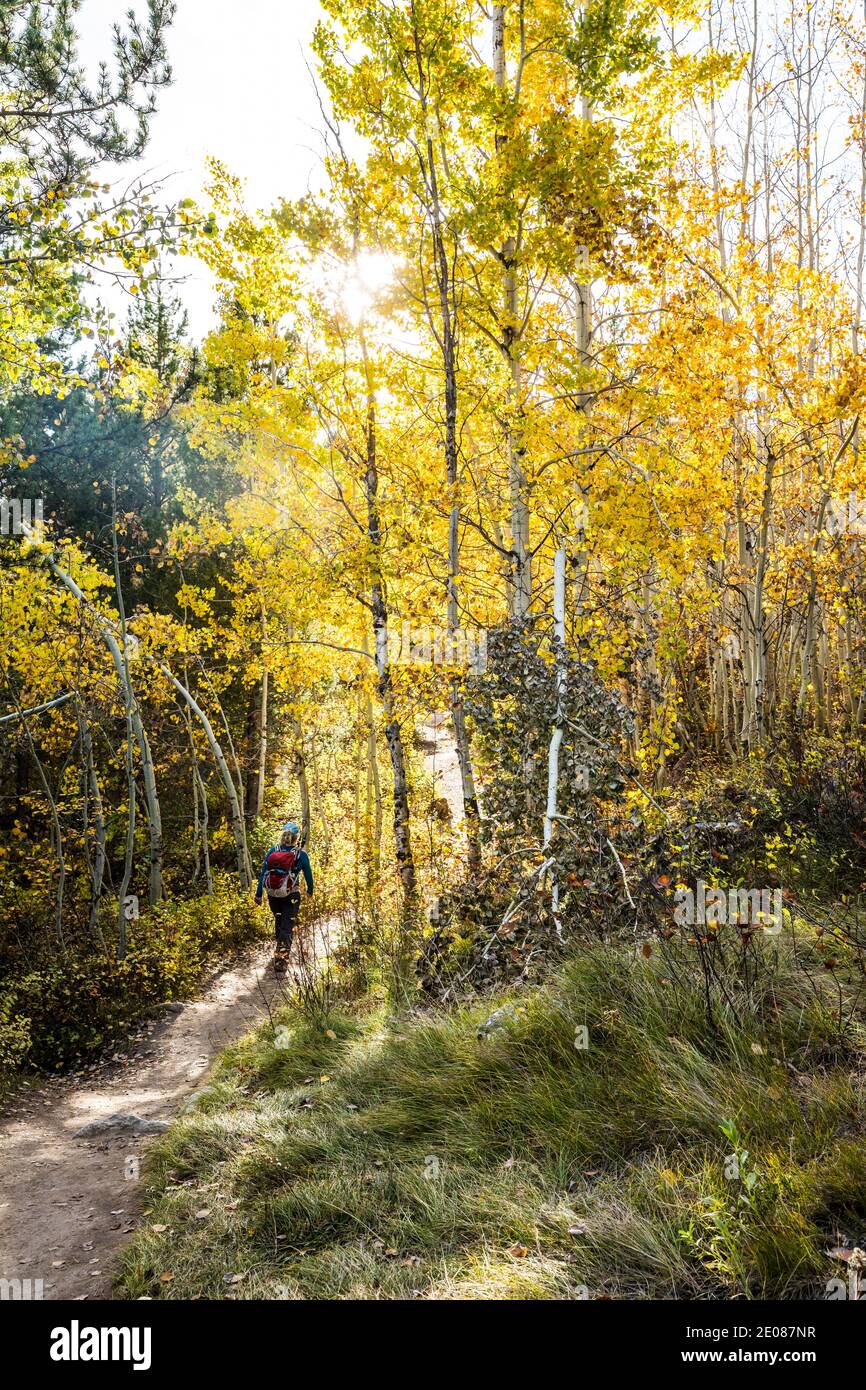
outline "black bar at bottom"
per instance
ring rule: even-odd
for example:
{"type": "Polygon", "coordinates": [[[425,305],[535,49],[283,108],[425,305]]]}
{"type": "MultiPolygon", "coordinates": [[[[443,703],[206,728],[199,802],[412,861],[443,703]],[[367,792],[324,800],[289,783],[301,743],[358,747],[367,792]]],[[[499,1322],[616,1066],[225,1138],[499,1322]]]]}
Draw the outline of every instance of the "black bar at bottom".
{"type": "Polygon", "coordinates": [[[401,1374],[406,1381],[451,1372],[471,1346],[488,1381],[491,1367],[504,1356],[512,1374],[517,1356],[538,1372],[551,1355],[592,1373],[594,1381],[650,1371],[702,1376],[708,1367],[729,1372],[759,1368],[769,1379],[792,1368],[812,1370],[825,1377],[861,1365],[866,1323],[865,1309],[844,1306],[849,1301],[764,1303],[752,1302],[705,1303],[604,1301],[518,1304],[404,1302],[325,1303],[148,1301],[85,1303],[0,1301],[0,1334],[7,1367],[14,1360],[16,1376],[32,1371],[56,1383],[129,1373],[139,1382],[147,1375],[241,1377],[246,1381],[312,1362],[330,1378],[342,1357],[355,1374],[367,1360],[369,1372],[389,1361],[408,1333],[423,1362],[413,1368],[410,1355],[401,1374]]]}

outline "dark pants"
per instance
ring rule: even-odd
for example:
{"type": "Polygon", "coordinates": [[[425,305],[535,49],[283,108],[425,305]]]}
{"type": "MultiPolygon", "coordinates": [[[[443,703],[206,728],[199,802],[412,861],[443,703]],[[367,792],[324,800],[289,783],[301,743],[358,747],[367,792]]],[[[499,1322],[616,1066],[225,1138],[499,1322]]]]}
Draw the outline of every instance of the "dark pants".
{"type": "Polygon", "coordinates": [[[281,898],[269,896],[268,902],[275,919],[275,930],[277,947],[287,953],[291,947],[293,932],[298,920],[301,897],[300,892],[296,890],[281,898]]]}

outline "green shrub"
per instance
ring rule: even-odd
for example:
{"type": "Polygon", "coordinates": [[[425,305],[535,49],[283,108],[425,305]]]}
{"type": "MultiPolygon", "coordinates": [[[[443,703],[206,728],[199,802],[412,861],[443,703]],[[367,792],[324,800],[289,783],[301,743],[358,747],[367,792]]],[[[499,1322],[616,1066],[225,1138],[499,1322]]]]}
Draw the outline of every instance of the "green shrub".
{"type": "Polygon", "coordinates": [[[8,1077],[14,1074],[20,1067],[30,1048],[30,1020],[16,1015],[14,1009],[14,1002],[10,995],[4,993],[0,998],[0,1089],[8,1077]]]}

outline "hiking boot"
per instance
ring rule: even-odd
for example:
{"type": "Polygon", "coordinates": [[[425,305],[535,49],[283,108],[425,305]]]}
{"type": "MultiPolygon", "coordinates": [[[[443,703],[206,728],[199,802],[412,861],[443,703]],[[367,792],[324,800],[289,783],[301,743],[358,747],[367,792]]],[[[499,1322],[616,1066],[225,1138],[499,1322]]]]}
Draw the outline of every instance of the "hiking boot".
{"type": "Polygon", "coordinates": [[[288,962],[287,955],[282,952],[276,952],[273,962],[273,967],[275,975],[281,975],[286,973],[288,968],[288,962]]]}

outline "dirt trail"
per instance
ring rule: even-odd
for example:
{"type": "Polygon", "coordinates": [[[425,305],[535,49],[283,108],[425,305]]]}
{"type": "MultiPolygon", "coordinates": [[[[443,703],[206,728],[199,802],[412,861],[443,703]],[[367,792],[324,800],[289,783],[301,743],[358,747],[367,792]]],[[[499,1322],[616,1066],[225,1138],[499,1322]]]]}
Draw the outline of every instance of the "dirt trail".
{"type": "Polygon", "coordinates": [[[463,812],[462,786],[456,744],[450,725],[449,716],[444,713],[432,715],[418,730],[424,752],[425,770],[433,776],[436,793],[447,801],[451,815],[452,822],[455,826],[462,822],[463,812]]]}
{"type": "MultiPolygon", "coordinates": [[[[31,1296],[67,1301],[110,1297],[118,1255],[144,1206],[137,1170],[149,1137],[112,1128],[89,1137],[76,1137],[78,1130],[113,1116],[135,1116],[143,1122],[167,1122],[178,1115],[221,1049],[259,1023],[283,986],[266,968],[273,948],[262,944],[239,965],[216,972],[197,1001],[169,1006],[159,1019],[144,1023],[133,1035],[137,1042],[130,1052],[94,1066],[86,1074],[48,1081],[23,1093],[0,1120],[0,1280],[30,1281],[31,1296]]],[[[423,730],[426,769],[433,775],[437,793],[448,801],[454,824],[463,816],[457,752],[445,716],[433,716],[423,730]]],[[[330,922],[317,932],[317,954],[321,957],[338,926],[330,922]]]]}
{"type": "Polygon", "coordinates": [[[86,1076],[52,1080],[24,1094],[0,1121],[0,1280],[30,1280],[33,1298],[40,1279],[44,1299],[71,1300],[109,1297],[118,1249],[126,1240],[142,1207],[140,1183],[134,1174],[148,1138],[111,1129],[90,1138],[75,1138],[77,1130],[115,1114],[134,1115],[145,1121],[169,1121],[178,1114],[220,1050],[260,1022],[281,985],[266,968],[273,951],[262,944],[241,963],[216,974],[196,1001],[170,1007],[159,1020],[142,1024],[139,1041],[130,1054],[99,1065],[86,1076]]]}

